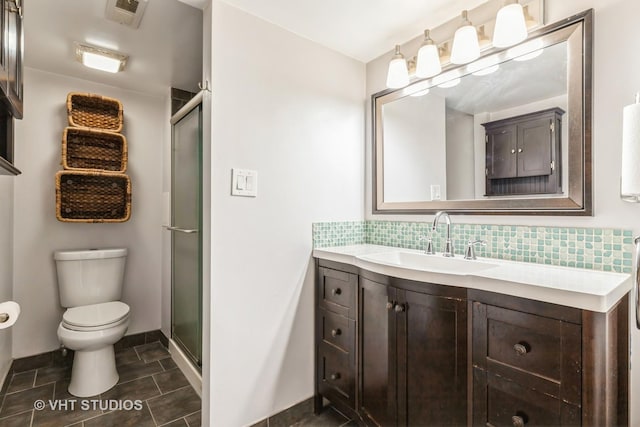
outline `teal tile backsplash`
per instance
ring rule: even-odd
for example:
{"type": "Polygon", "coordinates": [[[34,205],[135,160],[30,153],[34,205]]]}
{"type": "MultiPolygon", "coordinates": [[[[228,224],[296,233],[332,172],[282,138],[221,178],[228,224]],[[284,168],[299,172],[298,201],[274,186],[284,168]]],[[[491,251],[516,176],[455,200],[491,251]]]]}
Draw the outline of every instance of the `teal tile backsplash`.
{"type": "MultiPolygon", "coordinates": [[[[609,271],[631,273],[632,269],[633,239],[631,230],[615,229],[561,227],[496,225],[484,224],[453,224],[451,232],[456,254],[463,255],[466,243],[470,239],[481,239],[487,241],[487,247],[476,247],[477,256],[501,259],[609,271]]],[[[427,235],[432,224],[421,222],[383,221],[353,221],[313,223],[313,247],[341,246],[366,243],[413,249],[423,249],[425,244],[421,238],[427,235]]],[[[445,225],[441,224],[432,237],[436,251],[441,251],[445,235],[445,225]]]]}

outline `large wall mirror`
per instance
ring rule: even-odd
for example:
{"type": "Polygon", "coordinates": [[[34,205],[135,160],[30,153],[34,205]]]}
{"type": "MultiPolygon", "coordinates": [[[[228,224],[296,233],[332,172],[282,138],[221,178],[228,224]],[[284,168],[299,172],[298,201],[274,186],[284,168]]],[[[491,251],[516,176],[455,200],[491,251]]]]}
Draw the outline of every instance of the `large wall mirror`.
{"type": "Polygon", "coordinates": [[[479,214],[552,215],[592,215],[591,152],[592,33],[592,9],[580,14],[535,31],[521,44],[505,50],[491,49],[475,62],[462,66],[448,66],[441,74],[430,79],[417,81],[402,89],[383,91],[372,96],[373,120],[373,214],[394,213],[427,214],[442,210],[458,213],[479,214]]]}

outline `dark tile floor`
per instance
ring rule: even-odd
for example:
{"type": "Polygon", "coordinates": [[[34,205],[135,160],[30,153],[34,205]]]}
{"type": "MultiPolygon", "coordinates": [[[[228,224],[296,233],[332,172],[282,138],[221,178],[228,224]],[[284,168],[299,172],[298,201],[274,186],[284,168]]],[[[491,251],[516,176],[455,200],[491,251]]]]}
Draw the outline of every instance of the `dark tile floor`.
{"type": "Polygon", "coordinates": [[[116,359],[120,380],[114,388],[98,396],[87,398],[76,398],[67,392],[71,371],[70,365],[57,365],[20,372],[16,369],[0,393],[0,427],[55,427],[60,426],[89,427],[130,426],[141,427],[172,426],[192,427],[201,425],[200,415],[201,401],[184,376],[171,359],[167,350],[159,341],[116,350],[116,359]],[[33,408],[43,403],[44,408],[33,408]]]}
{"type": "MultiPolygon", "coordinates": [[[[321,413],[317,415],[310,415],[298,422],[292,425],[292,427],[352,427],[357,426],[356,422],[349,419],[341,413],[332,407],[325,407],[321,413]]],[[[268,427],[274,427],[271,422],[268,427]]]]}

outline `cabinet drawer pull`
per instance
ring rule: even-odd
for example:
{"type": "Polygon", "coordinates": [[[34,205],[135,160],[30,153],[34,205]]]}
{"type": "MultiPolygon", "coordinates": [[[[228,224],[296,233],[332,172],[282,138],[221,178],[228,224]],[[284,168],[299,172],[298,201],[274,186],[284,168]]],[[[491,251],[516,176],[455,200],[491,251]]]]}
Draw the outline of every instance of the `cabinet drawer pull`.
{"type": "Polygon", "coordinates": [[[331,380],[336,381],[334,380],[339,380],[341,377],[340,373],[335,373],[330,376],[330,377],[331,380]]]}
{"type": "Polygon", "coordinates": [[[395,307],[395,312],[400,313],[405,311],[405,307],[404,304],[396,304],[395,307]]]}
{"type": "Polygon", "coordinates": [[[387,302],[386,306],[387,310],[389,310],[393,309],[395,303],[391,301],[387,302]]]}
{"type": "Polygon", "coordinates": [[[342,291],[341,288],[333,288],[331,292],[333,296],[341,295],[342,291]]]}
{"type": "Polygon", "coordinates": [[[341,329],[338,328],[336,329],[331,330],[331,334],[333,338],[334,337],[341,335],[342,333],[341,329]]]}
{"type": "Polygon", "coordinates": [[[527,354],[530,350],[528,344],[522,342],[515,344],[513,347],[515,351],[519,356],[523,356],[527,354]]]}
{"type": "Polygon", "coordinates": [[[524,427],[526,423],[523,417],[515,415],[513,416],[512,417],[512,423],[514,427],[524,427]]]}

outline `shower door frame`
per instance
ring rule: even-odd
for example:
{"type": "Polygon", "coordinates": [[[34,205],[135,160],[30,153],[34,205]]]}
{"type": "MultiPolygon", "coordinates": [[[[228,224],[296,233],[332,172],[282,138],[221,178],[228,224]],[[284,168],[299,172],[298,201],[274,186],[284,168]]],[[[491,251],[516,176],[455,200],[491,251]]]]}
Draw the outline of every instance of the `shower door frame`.
{"type": "Polygon", "coordinates": [[[202,366],[203,344],[202,334],[203,326],[203,238],[202,234],[203,222],[203,129],[204,90],[202,90],[172,116],[170,121],[171,125],[171,226],[166,228],[171,232],[171,338],[183,352],[196,369],[201,370],[202,366]],[[174,309],[176,281],[174,263],[174,232],[184,232],[198,235],[198,282],[199,304],[198,308],[199,330],[199,356],[194,354],[180,339],[174,332],[175,326],[174,322],[175,316],[174,309]],[[197,208],[199,212],[197,230],[182,230],[175,222],[175,202],[174,175],[176,166],[174,160],[175,132],[175,125],[190,114],[198,108],[199,129],[198,154],[198,204],[197,208]]]}

